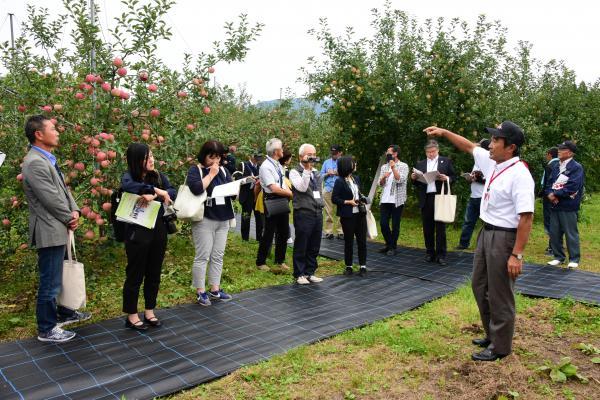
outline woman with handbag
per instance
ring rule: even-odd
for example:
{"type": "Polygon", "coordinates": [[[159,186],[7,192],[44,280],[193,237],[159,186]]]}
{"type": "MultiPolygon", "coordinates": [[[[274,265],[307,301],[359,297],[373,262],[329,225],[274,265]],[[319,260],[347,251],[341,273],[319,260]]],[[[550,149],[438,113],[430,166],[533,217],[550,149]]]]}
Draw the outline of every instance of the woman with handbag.
{"type": "Polygon", "coordinates": [[[224,253],[231,221],[235,221],[232,203],[232,197],[211,197],[215,187],[233,181],[230,172],[220,165],[226,152],[225,146],[221,142],[210,140],[203,144],[197,157],[199,164],[189,168],[186,183],[194,195],[200,195],[206,191],[208,197],[205,204],[203,220],[196,222],[192,222],[192,236],[195,248],[195,256],[192,269],[192,277],[193,285],[196,289],[197,301],[201,306],[210,306],[212,301],[229,301],[233,297],[221,289],[220,284],[222,274],[224,253]],[[208,282],[210,289],[207,293],[205,284],[208,267],[208,282]]]}
{"type": "MultiPolygon", "coordinates": [[[[161,271],[167,243],[167,222],[163,217],[165,207],[161,207],[159,211],[155,225],[153,229],[148,229],[139,225],[127,224],[125,236],[125,248],[127,256],[126,278],[123,288],[123,312],[127,313],[126,326],[135,330],[146,330],[149,326],[157,327],[162,324],[156,317],[154,312],[160,281],[161,271]],[[144,298],[145,304],[144,321],[140,320],[137,310],[139,291],[142,281],[144,285],[144,298]]],[[[146,207],[150,201],[157,201],[169,206],[176,197],[176,191],[165,175],[155,170],[153,155],[147,144],[133,143],[128,146],[126,154],[128,169],[121,178],[121,189],[125,192],[140,195],[139,206],[146,207]]]]}
{"type": "Polygon", "coordinates": [[[367,252],[366,247],[367,231],[366,208],[366,198],[360,194],[360,183],[358,177],[352,176],[355,170],[356,164],[351,156],[344,156],[338,159],[338,175],[340,178],[335,181],[332,193],[332,201],[337,207],[337,215],[340,219],[344,235],[344,256],[346,268],[345,267],[344,275],[353,275],[353,244],[355,236],[357,242],[359,263],[360,267],[359,272],[359,276],[366,276],[367,271],[366,264],[367,252]]]}

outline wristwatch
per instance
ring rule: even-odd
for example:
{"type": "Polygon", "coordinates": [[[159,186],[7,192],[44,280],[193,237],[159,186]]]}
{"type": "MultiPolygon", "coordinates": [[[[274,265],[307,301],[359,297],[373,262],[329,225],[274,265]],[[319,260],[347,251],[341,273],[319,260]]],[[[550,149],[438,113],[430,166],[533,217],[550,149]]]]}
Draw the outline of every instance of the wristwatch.
{"type": "Polygon", "coordinates": [[[523,254],[518,254],[512,253],[511,255],[517,259],[517,260],[522,261],[523,259],[523,254]]]}

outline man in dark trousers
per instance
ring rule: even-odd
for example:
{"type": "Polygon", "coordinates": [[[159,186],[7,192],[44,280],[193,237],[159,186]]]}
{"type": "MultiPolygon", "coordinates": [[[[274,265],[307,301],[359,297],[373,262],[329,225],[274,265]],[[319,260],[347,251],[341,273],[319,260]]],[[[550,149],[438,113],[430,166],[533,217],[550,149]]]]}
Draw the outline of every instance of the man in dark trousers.
{"type": "Polygon", "coordinates": [[[36,313],[38,328],[38,340],[45,342],[63,343],[75,337],[75,332],[64,330],[61,327],[71,323],[87,320],[92,316],[88,313],[81,312],[57,305],[56,299],[62,287],[62,268],[69,234],[69,230],[74,231],[78,226],[80,211],[64,181],[64,178],[53,152],[59,143],[59,134],[50,120],[42,115],[30,116],[26,123],[25,132],[31,147],[23,162],[23,187],[29,208],[29,229],[30,245],[37,248],[39,274],[40,278],[37,299],[36,313]]]}
{"type": "Polygon", "coordinates": [[[318,170],[313,167],[316,160],[316,147],[310,144],[303,144],[299,150],[300,164],[290,170],[290,180],[292,185],[294,214],[293,219],[295,233],[293,263],[293,273],[297,283],[301,285],[321,282],[322,278],[317,277],[315,273],[318,266],[317,259],[320,248],[323,225],[323,213],[324,203],[323,198],[322,179],[318,170]]]}
{"type": "Polygon", "coordinates": [[[524,250],[528,240],[532,225],[535,200],[535,187],[533,179],[526,164],[519,159],[519,151],[525,140],[522,128],[510,121],[505,121],[497,128],[485,128],[492,137],[488,152],[463,137],[444,129],[433,127],[425,128],[426,133],[430,136],[444,137],[460,150],[471,154],[486,178],[479,216],[485,224],[479,234],[473,264],[472,288],[479,310],[486,338],[474,339],[472,343],[486,349],[471,355],[474,361],[494,361],[511,353],[515,319],[514,282],[522,270],[524,250]]]}
{"type": "MultiPolygon", "coordinates": [[[[419,161],[416,165],[416,169],[424,173],[438,171],[439,175],[436,181],[428,184],[417,181],[417,175],[414,171],[411,176],[417,191],[423,224],[423,231],[425,243],[427,251],[426,262],[437,262],[442,265],[446,265],[447,242],[446,237],[446,224],[442,222],[438,222],[434,220],[434,211],[435,195],[440,194],[443,184],[452,184],[455,179],[455,173],[452,162],[449,158],[445,157],[439,156],[439,146],[436,140],[429,140],[425,146],[426,159],[419,161]]],[[[450,189],[446,187],[446,192],[450,189]]]]}
{"type": "Polygon", "coordinates": [[[577,225],[578,215],[583,194],[584,180],[584,170],[580,163],[573,159],[577,149],[575,142],[568,140],[558,145],[558,153],[559,163],[554,165],[550,181],[546,190],[547,199],[552,203],[550,211],[550,239],[554,260],[548,262],[549,265],[558,266],[566,260],[563,245],[563,236],[565,236],[569,257],[568,268],[578,268],[580,259],[580,253],[579,234],[577,225]]]}
{"type": "Polygon", "coordinates": [[[254,213],[256,234],[256,240],[260,242],[263,230],[263,215],[255,210],[255,203],[254,191],[255,185],[259,184],[259,168],[263,158],[262,154],[254,153],[249,160],[241,163],[240,168],[242,177],[251,177],[255,179],[255,181],[247,184],[241,185],[238,199],[242,207],[241,234],[243,240],[248,241],[249,239],[250,225],[252,213],[254,213]]]}
{"type": "Polygon", "coordinates": [[[558,149],[555,147],[551,147],[546,154],[546,163],[541,181],[541,188],[538,196],[542,198],[543,210],[543,223],[545,232],[548,237],[548,246],[546,250],[546,255],[553,255],[551,246],[550,235],[550,216],[552,204],[550,200],[547,197],[546,192],[546,188],[551,187],[550,183],[552,176],[552,171],[555,164],[559,162],[558,155],[558,149]]]}

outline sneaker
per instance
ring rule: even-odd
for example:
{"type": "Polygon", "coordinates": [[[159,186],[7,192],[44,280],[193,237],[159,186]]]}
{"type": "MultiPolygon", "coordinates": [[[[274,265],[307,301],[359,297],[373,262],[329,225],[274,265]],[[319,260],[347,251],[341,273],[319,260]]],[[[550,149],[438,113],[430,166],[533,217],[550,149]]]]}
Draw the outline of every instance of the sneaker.
{"type": "Polygon", "coordinates": [[[349,276],[353,274],[353,270],[352,267],[348,266],[345,269],[343,274],[349,276]]]}
{"type": "Polygon", "coordinates": [[[197,300],[198,304],[202,305],[203,306],[210,306],[211,304],[211,302],[207,293],[205,292],[203,293],[198,293],[197,300]]]}
{"type": "Polygon", "coordinates": [[[573,269],[578,268],[579,264],[576,262],[569,262],[567,266],[567,268],[569,268],[573,269]]]}
{"type": "Polygon", "coordinates": [[[84,321],[89,320],[91,317],[91,313],[87,312],[74,311],[73,314],[67,317],[59,316],[58,318],[57,327],[62,327],[67,325],[84,321]]]}
{"type": "Polygon", "coordinates": [[[548,262],[547,261],[547,265],[554,266],[558,266],[562,264],[563,262],[557,259],[553,259],[555,260],[552,260],[548,262]]]}
{"type": "Polygon", "coordinates": [[[396,250],[394,249],[389,249],[388,251],[387,249],[386,255],[388,256],[392,256],[396,255],[396,250]]]}
{"type": "Polygon", "coordinates": [[[310,284],[310,282],[305,276],[301,276],[297,278],[296,283],[300,285],[306,285],[310,284]]]}
{"type": "Polygon", "coordinates": [[[283,271],[289,271],[290,269],[290,267],[286,264],[285,263],[281,263],[280,265],[279,263],[279,268],[283,271]]]}
{"type": "Polygon", "coordinates": [[[365,267],[360,267],[358,274],[361,277],[365,277],[367,274],[367,268],[365,267]]]}
{"type": "Polygon", "coordinates": [[[344,240],[344,234],[338,234],[337,237],[337,239],[342,240],[344,240]]]}
{"type": "Polygon", "coordinates": [[[266,265],[265,264],[257,266],[257,270],[258,269],[262,271],[266,271],[266,272],[270,271],[270,268],[266,265]]]}
{"type": "Polygon", "coordinates": [[[292,244],[294,243],[294,239],[291,237],[287,239],[287,244],[292,244]]]}
{"type": "Polygon", "coordinates": [[[318,277],[314,275],[312,275],[308,277],[308,280],[312,283],[318,283],[323,281],[323,278],[318,277]]]}
{"type": "Polygon", "coordinates": [[[217,292],[209,291],[209,295],[212,301],[213,300],[217,300],[225,302],[232,300],[232,296],[228,294],[221,289],[220,288],[217,292]]]}
{"type": "Polygon", "coordinates": [[[44,333],[40,333],[37,337],[39,341],[46,342],[61,343],[66,342],[72,339],[76,336],[75,332],[64,330],[56,325],[53,329],[48,332],[44,333]]]}

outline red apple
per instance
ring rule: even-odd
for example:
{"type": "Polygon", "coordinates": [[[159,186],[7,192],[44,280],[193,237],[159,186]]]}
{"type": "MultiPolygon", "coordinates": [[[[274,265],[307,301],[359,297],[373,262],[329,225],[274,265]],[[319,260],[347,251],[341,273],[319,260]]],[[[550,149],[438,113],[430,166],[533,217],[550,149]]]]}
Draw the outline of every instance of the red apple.
{"type": "Polygon", "coordinates": [[[89,83],[92,83],[96,81],[96,79],[95,75],[91,74],[87,74],[85,78],[85,81],[89,83]]]}
{"type": "Polygon", "coordinates": [[[209,67],[208,69],[208,73],[212,73],[211,74],[215,72],[215,68],[213,67],[209,67]]]}
{"type": "Polygon", "coordinates": [[[99,179],[94,177],[92,178],[90,178],[90,184],[93,186],[97,186],[99,183],[99,179]]]}
{"type": "Polygon", "coordinates": [[[148,90],[151,92],[156,92],[158,90],[158,86],[155,84],[152,84],[148,85],[148,90]]]}
{"type": "Polygon", "coordinates": [[[129,99],[130,95],[129,93],[125,91],[121,91],[120,96],[120,97],[122,100],[126,100],[129,99]]]}
{"type": "Polygon", "coordinates": [[[18,111],[22,113],[24,113],[27,109],[28,108],[24,105],[19,105],[17,108],[18,111]]]}
{"type": "Polygon", "coordinates": [[[148,73],[145,71],[140,71],[138,75],[139,79],[144,82],[148,80],[148,73]]]}
{"type": "Polygon", "coordinates": [[[123,60],[119,57],[115,57],[113,61],[113,65],[117,67],[122,67],[123,65],[123,60]]]}
{"type": "Polygon", "coordinates": [[[98,74],[95,78],[95,83],[100,84],[102,84],[104,82],[102,77],[99,75],[98,74]]]}
{"type": "Polygon", "coordinates": [[[201,90],[200,94],[201,96],[206,98],[207,96],[208,98],[208,92],[205,90],[201,90]]]}
{"type": "Polygon", "coordinates": [[[75,98],[79,100],[83,100],[85,97],[84,93],[78,92],[75,94],[75,98]]]}
{"type": "Polygon", "coordinates": [[[97,218],[95,221],[97,225],[104,225],[105,222],[104,219],[100,218],[97,218]]]}
{"type": "Polygon", "coordinates": [[[187,92],[183,91],[179,91],[177,94],[178,97],[181,98],[186,98],[188,96],[187,92]]]}
{"type": "Polygon", "coordinates": [[[100,141],[97,139],[93,138],[91,141],[91,145],[94,147],[96,147],[100,146],[100,141]]]}
{"type": "Polygon", "coordinates": [[[44,105],[46,106],[41,107],[42,111],[49,113],[52,111],[52,106],[48,105],[44,105]]]}
{"type": "Polygon", "coordinates": [[[111,159],[115,159],[117,155],[116,151],[112,150],[108,150],[107,153],[108,158],[111,159]]]}
{"type": "Polygon", "coordinates": [[[99,162],[106,160],[107,156],[107,154],[101,151],[96,154],[96,160],[99,162]]]}
{"type": "Polygon", "coordinates": [[[80,162],[78,162],[74,164],[74,168],[79,171],[84,171],[85,167],[84,163],[80,162]]]}
{"type": "Polygon", "coordinates": [[[88,230],[84,235],[84,238],[88,240],[92,240],[95,236],[95,234],[92,230],[88,230]]]}
{"type": "Polygon", "coordinates": [[[23,176],[21,173],[17,175],[16,178],[18,181],[23,181],[23,176]]]}
{"type": "Polygon", "coordinates": [[[203,109],[203,113],[205,114],[209,114],[211,111],[210,107],[206,106],[203,109]]]}
{"type": "Polygon", "coordinates": [[[102,204],[102,209],[106,212],[110,212],[112,207],[112,204],[110,202],[106,202],[102,204]]]}
{"type": "Polygon", "coordinates": [[[195,125],[193,124],[187,124],[186,129],[189,131],[193,131],[195,129],[195,125]]]}
{"type": "Polygon", "coordinates": [[[110,161],[106,160],[104,160],[100,162],[100,164],[102,168],[106,168],[110,165],[110,161]]]}
{"type": "Polygon", "coordinates": [[[160,114],[160,110],[155,108],[150,111],[150,115],[151,117],[155,117],[155,118],[159,116],[160,114]]]}
{"type": "Polygon", "coordinates": [[[117,88],[113,88],[111,91],[111,95],[114,97],[120,97],[121,91],[121,90],[117,88]]]}
{"type": "Polygon", "coordinates": [[[77,177],[78,175],[78,171],[76,170],[71,170],[73,171],[69,171],[68,176],[73,179],[77,177]]]}
{"type": "Polygon", "coordinates": [[[162,136],[158,136],[157,139],[159,143],[163,143],[165,140],[166,139],[162,136]]]}
{"type": "Polygon", "coordinates": [[[8,218],[4,218],[2,221],[2,223],[5,227],[9,227],[11,223],[9,219],[8,218]]]}
{"type": "Polygon", "coordinates": [[[101,88],[106,92],[112,91],[111,90],[111,85],[109,83],[105,82],[106,83],[102,83],[101,88]]]}
{"type": "Polygon", "coordinates": [[[145,133],[144,132],[141,136],[144,141],[148,141],[150,137],[150,135],[145,133]]]}
{"type": "Polygon", "coordinates": [[[123,67],[117,69],[117,74],[122,77],[123,77],[127,75],[127,69],[123,67]]]}

